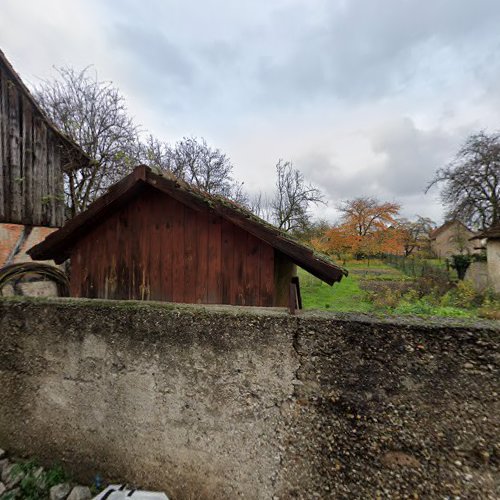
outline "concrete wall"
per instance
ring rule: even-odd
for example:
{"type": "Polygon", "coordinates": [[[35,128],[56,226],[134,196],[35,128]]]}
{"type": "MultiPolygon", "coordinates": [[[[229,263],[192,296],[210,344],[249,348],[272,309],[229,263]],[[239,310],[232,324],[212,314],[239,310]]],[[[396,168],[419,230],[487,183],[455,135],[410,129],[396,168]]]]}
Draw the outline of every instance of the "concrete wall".
{"type": "Polygon", "coordinates": [[[166,490],[173,498],[440,498],[458,496],[462,498],[494,498],[498,475],[498,342],[500,334],[498,323],[451,325],[442,322],[392,322],[354,316],[286,316],[282,311],[251,309],[57,299],[47,300],[5,299],[0,302],[0,447],[47,461],[59,460],[83,481],[97,473],[109,480],[121,480],[147,487],[166,490]]]}
{"type": "Polygon", "coordinates": [[[473,286],[476,291],[481,293],[488,289],[489,285],[488,268],[487,262],[479,261],[475,262],[472,262],[467,269],[464,280],[471,282],[473,286]]]}
{"type": "Polygon", "coordinates": [[[496,293],[500,294],[500,239],[488,239],[487,244],[487,256],[488,274],[490,285],[496,293]]]}

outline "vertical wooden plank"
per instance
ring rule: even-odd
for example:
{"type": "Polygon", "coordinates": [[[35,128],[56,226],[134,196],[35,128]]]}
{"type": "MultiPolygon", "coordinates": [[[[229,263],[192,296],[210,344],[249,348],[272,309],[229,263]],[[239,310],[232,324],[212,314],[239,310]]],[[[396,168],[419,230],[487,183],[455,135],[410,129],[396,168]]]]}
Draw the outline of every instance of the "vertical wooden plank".
{"type": "Polygon", "coordinates": [[[55,159],[53,135],[52,131],[47,131],[46,153],[46,165],[45,188],[45,195],[43,209],[45,225],[52,227],[56,225],[55,220],[55,202],[56,204],[55,196],[54,183],[55,177],[54,173],[55,163],[55,159]]]}
{"type": "Polygon", "coordinates": [[[142,273],[140,249],[141,230],[142,230],[140,218],[140,208],[136,200],[127,207],[129,224],[129,225],[131,260],[130,283],[130,299],[136,299],[140,298],[140,286],[142,278],[142,273]]]}
{"type": "Polygon", "coordinates": [[[16,88],[13,83],[9,82],[8,86],[9,146],[8,162],[10,166],[10,174],[8,192],[9,198],[6,209],[10,207],[10,221],[16,223],[22,223],[22,205],[23,201],[22,194],[22,181],[21,148],[21,121],[19,100],[19,96],[16,88]]]}
{"type": "Polygon", "coordinates": [[[233,226],[234,236],[233,245],[234,249],[233,262],[233,284],[235,301],[234,303],[238,305],[246,305],[246,300],[244,284],[245,277],[247,237],[247,233],[236,226],[233,226]]]}
{"type": "Polygon", "coordinates": [[[162,223],[163,211],[162,194],[152,190],[148,195],[149,199],[148,211],[149,225],[149,252],[150,292],[150,300],[163,300],[162,291],[161,252],[161,237],[163,222],[162,223]]]}
{"type": "Polygon", "coordinates": [[[64,175],[62,169],[62,152],[60,144],[57,141],[54,146],[54,173],[53,181],[54,203],[54,227],[61,227],[64,223],[65,218],[64,215],[64,175]]]}
{"type": "Polygon", "coordinates": [[[79,241],[79,245],[81,254],[82,264],[81,272],[82,272],[81,290],[80,297],[90,297],[90,267],[88,247],[87,242],[84,237],[83,239],[79,241]]]}
{"type": "Polygon", "coordinates": [[[23,129],[22,134],[23,166],[23,195],[24,200],[23,207],[23,222],[26,224],[32,224],[33,220],[33,131],[32,108],[31,104],[27,98],[23,95],[22,102],[22,108],[23,116],[22,125],[23,129]]]}
{"type": "Polygon", "coordinates": [[[208,221],[208,266],[207,289],[207,303],[218,304],[222,303],[222,230],[222,221],[219,215],[209,214],[208,221]]]}
{"type": "Polygon", "coordinates": [[[222,236],[222,304],[234,304],[235,300],[233,271],[234,253],[234,236],[233,225],[226,220],[222,220],[221,234],[222,236]]]}
{"type": "Polygon", "coordinates": [[[184,302],[189,303],[196,303],[196,277],[198,270],[198,250],[197,246],[198,221],[197,216],[195,211],[185,206],[184,225],[184,302]]]}
{"type": "Polygon", "coordinates": [[[71,260],[70,283],[70,297],[80,297],[81,292],[80,288],[82,280],[82,274],[81,269],[82,261],[80,249],[80,245],[77,243],[73,250],[71,260]]]}
{"type": "Polygon", "coordinates": [[[38,118],[33,119],[33,179],[32,192],[33,214],[33,225],[43,225],[42,208],[42,198],[43,194],[45,163],[44,156],[45,128],[43,122],[38,118]]]}
{"type": "Polygon", "coordinates": [[[136,202],[139,226],[137,234],[139,239],[140,266],[141,274],[140,273],[139,296],[139,300],[149,300],[151,293],[151,285],[150,280],[151,276],[150,269],[150,252],[151,224],[149,207],[150,203],[147,195],[143,194],[140,198],[137,198],[136,202]]]}
{"type": "Polygon", "coordinates": [[[168,196],[164,195],[160,197],[159,215],[161,214],[158,220],[160,225],[159,241],[160,253],[160,276],[161,280],[160,287],[162,300],[170,302],[173,302],[172,267],[173,237],[174,213],[175,207],[174,205],[175,201],[168,196]]]}
{"type": "Polygon", "coordinates": [[[176,201],[165,195],[162,198],[162,215],[161,236],[160,234],[161,241],[160,245],[161,251],[160,263],[162,286],[161,285],[162,300],[173,302],[173,263],[174,241],[174,219],[176,212],[176,201]]]}
{"type": "Polygon", "coordinates": [[[7,132],[8,126],[7,121],[6,102],[7,98],[6,77],[0,66],[0,221],[6,220],[6,201],[7,197],[5,189],[5,182],[8,175],[7,150],[7,132]]]}
{"type": "Polygon", "coordinates": [[[263,243],[260,246],[260,255],[259,266],[260,296],[259,305],[264,306],[273,306],[274,288],[274,248],[267,244],[263,243]]]}
{"type": "Polygon", "coordinates": [[[246,251],[246,257],[244,271],[244,289],[245,303],[248,305],[259,305],[260,301],[260,275],[259,271],[260,259],[260,251],[261,241],[251,234],[247,232],[246,251]]]}
{"type": "Polygon", "coordinates": [[[184,222],[186,209],[180,202],[172,205],[174,210],[172,231],[173,235],[172,246],[172,287],[173,285],[172,300],[175,302],[184,302],[184,275],[185,269],[184,254],[185,226],[184,222]]]}
{"type": "Polygon", "coordinates": [[[207,291],[208,269],[208,211],[204,211],[196,213],[197,234],[196,256],[197,262],[197,269],[195,282],[196,284],[196,303],[207,303],[207,291]]]}

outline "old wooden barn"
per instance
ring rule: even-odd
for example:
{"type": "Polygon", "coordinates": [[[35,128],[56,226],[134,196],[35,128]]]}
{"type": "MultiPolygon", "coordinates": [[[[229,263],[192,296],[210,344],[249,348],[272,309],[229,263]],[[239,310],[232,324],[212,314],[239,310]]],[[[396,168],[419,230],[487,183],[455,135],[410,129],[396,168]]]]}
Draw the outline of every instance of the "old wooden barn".
{"type": "Polygon", "coordinates": [[[0,53],[0,223],[20,224],[34,226],[61,227],[64,221],[63,172],[86,164],[89,160],[78,146],[59,131],[45,115],[32,96],[30,92],[1,50],[0,53]]]}
{"type": "Polygon", "coordinates": [[[329,284],[339,281],[346,272],[325,258],[315,255],[312,250],[298,243],[238,205],[222,197],[208,195],[175,178],[154,174],[148,167],[140,166],[131,174],[115,185],[84,212],[67,222],[65,226],[52,234],[29,251],[32,258],[40,260],[53,259],[59,263],[71,258],[71,295],[77,297],[155,300],[190,303],[209,303],[266,306],[289,306],[290,286],[297,264],[329,284]]]}

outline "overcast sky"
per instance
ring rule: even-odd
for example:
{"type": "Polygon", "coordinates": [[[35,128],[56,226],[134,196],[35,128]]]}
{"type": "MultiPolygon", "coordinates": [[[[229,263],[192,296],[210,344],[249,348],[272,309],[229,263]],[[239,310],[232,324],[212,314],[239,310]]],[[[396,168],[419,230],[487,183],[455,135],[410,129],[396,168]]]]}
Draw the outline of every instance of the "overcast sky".
{"type": "Polygon", "coordinates": [[[288,159],[325,193],[330,203],[315,213],[333,221],[339,200],[365,195],[402,203],[404,216],[424,215],[442,221],[442,211],[435,192],[424,196],[423,190],[436,168],[448,162],[469,133],[480,129],[493,130],[500,128],[500,0],[69,0],[0,0],[0,47],[30,86],[54,75],[53,66],[70,65],[79,68],[94,64],[100,78],[113,81],[126,97],[130,111],[144,128],[164,140],[173,142],[185,135],[202,136],[228,154],[235,166],[235,177],[244,182],[248,191],[271,191],[274,181],[274,165],[279,158],[288,159]]]}

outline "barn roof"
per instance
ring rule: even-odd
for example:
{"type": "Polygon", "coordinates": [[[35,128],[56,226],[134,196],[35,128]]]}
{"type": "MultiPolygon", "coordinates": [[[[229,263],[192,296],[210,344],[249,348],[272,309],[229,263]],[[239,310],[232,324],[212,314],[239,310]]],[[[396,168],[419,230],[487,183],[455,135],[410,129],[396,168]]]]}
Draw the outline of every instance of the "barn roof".
{"type": "Polygon", "coordinates": [[[71,249],[80,238],[91,230],[94,225],[124,205],[148,186],[160,191],[195,210],[209,209],[288,256],[292,261],[318,278],[331,285],[348,275],[346,270],[330,261],[327,257],[316,252],[307,246],[298,242],[285,233],[256,216],[248,210],[222,196],[208,194],[171,175],[154,174],[147,166],[138,166],[133,172],[110,188],[107,193],[90,205],[88,209],[67,222],[64,226],[50,235],[43,241],[29,250],[29,255],[36,260],[54,259],[58,264],[70,257],[71,249]]]}
{"type": "Polygon", "coordinates": [[[11,80],[15,82],[18,88],[30,102],[33,107],[47,125],[59,138],[62,143],[68,151],[71,151],[71,158],[67,157],[67,164],[72,166],[65,170],[71,170],[83,166],[91,161],[91,158],[71,139],[58,128],[47,115],[33,96],[28,88],[5,55],[1,49],[0,51],[0,69],[2,66],[8,74],[11,80]]]}

